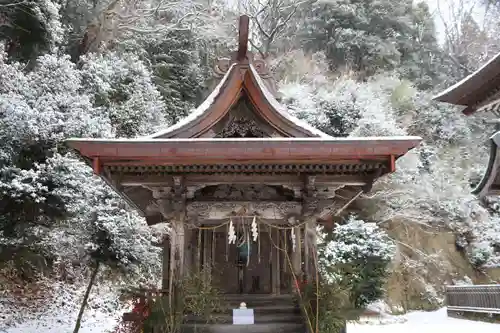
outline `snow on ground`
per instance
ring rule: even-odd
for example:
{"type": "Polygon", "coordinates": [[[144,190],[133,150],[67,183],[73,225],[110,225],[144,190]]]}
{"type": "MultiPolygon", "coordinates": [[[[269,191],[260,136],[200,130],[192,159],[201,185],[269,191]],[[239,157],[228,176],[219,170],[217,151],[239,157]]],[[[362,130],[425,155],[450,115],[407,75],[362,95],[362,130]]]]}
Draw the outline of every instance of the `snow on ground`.
{"type": "MultiPolygon", "coordinates": [[[[496,324],[452,318],[447,317],[446,309],[445,308],[432,312],[412,312],[408,314],[399,316],[384,315],[382,318],[367,318],[357,323],[352,323],[348,324],[348,333],[434,333],[442,333],[446,331],[451,331],[454,333],[469,333],[472,331],[484,333],[496,333],[500,332],[500,324],[496,324]]],[[[77,314],[70,310],[71,316],[61,308],[59,315],[56,314],[46,315],[36,319],[31,319],[13,327],[3,330],[0,327],[0,333],[72,333],[77,314]]],[[[90,309],[87,313],[85,320],[80,330],[80,333],[111,333],[123,311],[106,311],[90,309]]]]}
{"type": "Polygon", "coordinates": [[[442,333],[446,331],[451,331],[454,333],[469,333],[472,331],[484,333],[496,333],[500,332],[500,324],[487,323],[447,317],[446,307],[439,310],[431,312],[413,312],[400,316],[386,316],[380,319],[372,319],[364,321],[362,319],[361,323],[350,323],[347,329],[347,333],[398,333],[402,332],[407,333],[442,333]]]}
{"type": "MultiPolygon", "coordinates": [[[[74,327],[86,286],[85,284],[68,285],[64,284],[59,285],[56,283],[52,291],[54,297],[44,303],[37,303],[35,308],[21,308],[14,306],[8,299],[0,297],[0,333],[69,333],[73,332],[74,327]]],[[[91,291],[88,305],[84,313],[79,333],[105,333],[114,332],[117,325],[123,313],[129,310],[128,306],[120,302],[118,293],[114,287],[109,284],[97,284],[91,291]]]]}
{"type": "MultiPolygon", "coordinates": [[[[73,313],[72,317],[65,314],[61,316],[55,315],[51,315],[38,319],[26,321],[14,327],[11,327],[4,330],[0,329],[0,333],[69,333],[73,332],[76,320],[77,313],[73,313]]],[[[79,333],[104,333],[113,332],[122,313],[115,315],[99,311],[94,311],[86,316],[86,320],[82,324],[79,333]]]]}

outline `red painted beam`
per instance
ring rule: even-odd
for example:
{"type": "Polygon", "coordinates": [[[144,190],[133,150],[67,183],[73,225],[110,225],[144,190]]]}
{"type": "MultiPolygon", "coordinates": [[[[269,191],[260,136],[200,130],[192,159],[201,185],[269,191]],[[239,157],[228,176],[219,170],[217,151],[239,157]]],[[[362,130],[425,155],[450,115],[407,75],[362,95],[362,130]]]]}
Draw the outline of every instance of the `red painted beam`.
{"type": "Polygon", "coordinates": [[[100,157],[94,157],[92,162],[93,168],[94,173],[98,175],[102,174],[101,173],[101,164],[100,157]]]}
{"type": "Polygon", "coordinates": [[[197,161],[201,163],[217,163],[234,162],[253,163],[272,162],[281,163],[293,161],[304,161],[333,162],[345,159],[352,160],[370,160],[393,156],[401,156],[419,144],[421,138],[407,138],[409,139],[381,140],[344,140],[326,139],[310,140],[300,139],[278,140],[208,140],[204,139],[182,140],[175,139],[142,141],[134,140],[68,140],[68,144],[82,155],[91,158],[100,157],[101,161],[124,160],[134,161],[141,160],[160,160],[164,163],[192,163],[197,161]]]}
{"type": "Polygon", "coordinates": [[[391,173],[396,171],[396,159],[394,155],[390,155],[390,167],[389,169],[391,173]]]}

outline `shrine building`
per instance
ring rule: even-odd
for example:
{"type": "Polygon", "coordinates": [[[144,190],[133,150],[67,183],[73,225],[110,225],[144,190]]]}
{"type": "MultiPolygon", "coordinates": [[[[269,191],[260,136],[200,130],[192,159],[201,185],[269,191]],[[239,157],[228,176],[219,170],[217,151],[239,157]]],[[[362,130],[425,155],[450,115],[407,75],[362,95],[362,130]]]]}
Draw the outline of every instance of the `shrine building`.
{"type": "Polygon", "coordinates": [[[395,171],[397,160],[420,143],[420,137],[333,137],[294,117],[278,102],[276,84],[265,62],[248,50],[248,17],[242,16],[240,20],[239,47],[228,59],[219,60],[215,68],[219,83],[202,104],[183,120],[152,135],[131,139],[107,139],[73,138],[66,141],[93,170],[143,216],[149,225],[168,222],[171,230],[163,246],[164,256],[163,288],[172,291],[176,281],[188,272],[209,264],[221,291],[230,295],[285,295],[294,293],[294,282],[313,275],[316,246],[316,225],[328,223],[361,195],[369,191],[377,179],[395,171]]]}
{"type": "MultiPolygon", "coordinates": [[[[474,72],[459,82],[434,97],[434,100],[464,107],[462,112],[466,115],[480,114],[491,117],[491,113],[495,117],[500,118],[500,52],[484,65],[474,72]]],[[[496,132],[490,137],[490,150],[488,166],[481,180],[475,187],[472,192],[480,197],[492,195],[500,195],[500,130],[500,119],[488,121],[496,126],[496,132]]]]}

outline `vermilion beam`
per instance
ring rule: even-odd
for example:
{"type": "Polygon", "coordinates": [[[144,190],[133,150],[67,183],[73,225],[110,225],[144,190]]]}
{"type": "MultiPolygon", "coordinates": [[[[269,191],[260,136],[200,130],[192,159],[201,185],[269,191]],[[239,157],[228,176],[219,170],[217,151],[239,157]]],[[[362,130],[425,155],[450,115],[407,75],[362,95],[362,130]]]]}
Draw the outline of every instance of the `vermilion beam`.
{"type": "Polygon", "coordinates": [[[93,157],[93,170],[95,174],[99,175],[101,172],[101,164],[100,159],[99,157],[95,157],[94,159],[93,157]]]}

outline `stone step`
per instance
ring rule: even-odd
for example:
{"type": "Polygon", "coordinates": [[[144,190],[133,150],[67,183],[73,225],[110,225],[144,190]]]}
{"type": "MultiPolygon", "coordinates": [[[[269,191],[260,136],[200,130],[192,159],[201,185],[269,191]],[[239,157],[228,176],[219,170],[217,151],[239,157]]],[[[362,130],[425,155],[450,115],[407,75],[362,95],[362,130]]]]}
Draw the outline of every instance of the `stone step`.
{"type": "Polygon", "coordinates": [[[267,295],[263,296],[257,295],[236,295],[234,296],[224,296],[221,300],[223,304],[226,304],[232,308],[238,307],[242,302],[246,303],[247,307],[259,307],[271,305],[275,306],[280,305],[286,306],[288,305],[297,304],[296,299],[292,296],[271,296],[267,295]]]}
{"type": "MultiPolygon", "coordinates": [[[[272,305],[256,306],[257,307],[251,306],[246,307],[250,309],[253,309],[255,314],[278,313],[285,313],[289,314],[300,313],[300,306],[292,304],[288,305],[274,305],[270,304],[272,305]]],[[[218,311],[212,311],[215,313],[232,313],[232,309],[240,308],[235,304],[234,306],[229,306],[218,311]]]]}
{"type": "Polygon", "coordinates": [[[271,298],[276,299],[291,299],[295,298],[295,294],[282,294],[278,295],[272,294],[259,294],[255,293],[257,294],[224,294],[220,296],[223,298],[231,299],[245,297],[245,298],[254,299],[267,299],[271,298]]]}
{"type": "MultiPolygon", "coordinates": [[[[300,324],[304,322],[300,312],[296,313],[282,313],[268,312],[266,313],[254,313],[254,319],[256,324],[261,323],[296,323],[300,324]]],[[[224,323],[232,323],[232,313],[225,313],[223,314],[213,314],[210,319],[211,319],[211,323],[223,324],[224,323]]],[[[206,319],[192,315],[187,315],[185,318],[185,322],[194,324],[195,323],[199,323],[203,324],[207,323],[206,319]]]]}
{"type": "Polygon", "coordinates": [[[251,325],[243,325],[221,324],[184,324],[181,329],[181,333],[305,333],[306,329],[303,324],[293,323],[258,323],[251,325]]]}
{"type": "Polygon", "coordinates": [[[286,301],[295,299],[295,296],[291,294],[276,295],[264,294],[225,294],[221,296],[222,299],[231,300],[235,300],[244,299],[257,301],[262,300],[268,300],[270,299],[278,301],[282,300],[286,301]]]}
{"type": "Polygon", "coordinates": [[[222,304],[228,307],[217,313],[212,313],[212,323],[206,323],[206,320],[189,314],[185,321],[187,324],[183,325],[182,333],[237,333],[241,332],[254,333],[306,333],[304,322],[299,306],[293,295],[279,295],[239,294],[237,295],[224,295],[222,298],[222,304]],[[232,325],[232,309],[238,308],[241,302],[245,302],[248,308],[254,310],[255,320],[255,324],[251,325],[232,325]]]}

